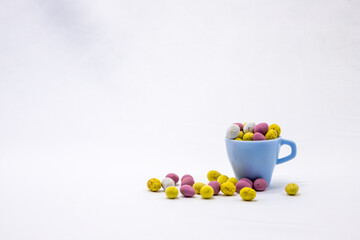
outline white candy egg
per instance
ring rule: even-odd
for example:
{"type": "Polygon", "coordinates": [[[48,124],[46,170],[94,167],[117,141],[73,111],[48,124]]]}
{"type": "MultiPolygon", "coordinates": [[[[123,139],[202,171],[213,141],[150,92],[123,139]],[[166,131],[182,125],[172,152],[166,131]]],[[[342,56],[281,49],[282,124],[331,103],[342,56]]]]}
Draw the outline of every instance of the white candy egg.
{"type": "Polygon", "coordinates": [[[171,186],[175,186],[175,182],[170,178],[164,178],[161,183],[164,190],[167,190],[165,189],[171,186]]]}
{"type": "Polygon", "coordinates": [[[226,133],[226,137],[230,139],[234,139],[239,135],[240,131],[240,129],[238,125],[234,124],[233,124],[229,127],[228,128],[226,133]]]}
{"type": "Polygon", "coordinates": [[[254,122],[247,122],[243,128],[243,130],[244,134],[248,132],[253,132],[254,134],[254,129],[256,125],[254,122]]]}

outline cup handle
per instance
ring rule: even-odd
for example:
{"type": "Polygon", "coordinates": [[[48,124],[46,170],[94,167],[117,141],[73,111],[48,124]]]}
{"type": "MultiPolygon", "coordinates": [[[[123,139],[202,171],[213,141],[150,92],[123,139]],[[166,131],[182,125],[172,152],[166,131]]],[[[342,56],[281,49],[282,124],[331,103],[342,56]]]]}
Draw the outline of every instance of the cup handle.
{"type": "Polygon", "coordinates": [[[291,151],[290,155],[287,156],[279,159],[278,157],[276,164],[280,164],[288,161],[292,159],[296,156],[297,150],[295,142],[291,141],[292,140],[281,139],[280,144],[280,148],[283,145],[289,145],[291,147],[291,151]]]}

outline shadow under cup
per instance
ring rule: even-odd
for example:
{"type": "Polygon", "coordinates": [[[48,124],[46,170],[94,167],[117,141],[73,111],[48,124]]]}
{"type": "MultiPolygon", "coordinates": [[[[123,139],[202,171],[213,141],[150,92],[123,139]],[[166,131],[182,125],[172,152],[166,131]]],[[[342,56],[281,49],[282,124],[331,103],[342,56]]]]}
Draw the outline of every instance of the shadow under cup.
{"type": "Polygon", "coordinates": [[[292,159],[296,156],[296,146],[295,142],[280,138],[272,140],[256,141],[239,141],[226,138],[225,140],[228,157],[235,175],[237,179],[248,178],[253,181],[258,178],[262,178],[266,180],[269,186],[271,181],[272,175],[276,164],[280,164],[288,161],[292,159]],[[285,157],[279,159],[279,150],[282,145],[289,145],[291,148],[291,154],[285,157]]]}

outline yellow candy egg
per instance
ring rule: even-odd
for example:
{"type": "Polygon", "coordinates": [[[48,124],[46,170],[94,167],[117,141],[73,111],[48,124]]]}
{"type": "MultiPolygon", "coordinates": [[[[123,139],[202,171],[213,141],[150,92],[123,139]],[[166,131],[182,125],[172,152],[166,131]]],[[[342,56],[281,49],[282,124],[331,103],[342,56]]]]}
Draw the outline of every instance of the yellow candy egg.
{"type": "Polygon", "coordinates": [[[161,187],[161,183],[159,179],[153,178],[149,180],[148,179],[147,186],[149,189],[150,190],[154,192],[158,191],[161,187]]]}
{"type": "Polygon", "coordinates": [[[253,137],[254,133],[250,132],[248,132],[244,134],[243,139],[245,141],[252,141],[253,139],[253,137]]]}
{"type": "Polygon", "coordinates": [[[236,138],[233,140],[240,141],[244,141],[240,138],[236,138]]]}
{"type": "Polygon", "coordinates": [[[193,188],[194,188],[196,193],[199,194],[202,187],[206,185],[206,184],[200,182],[196,182],[195,184],[194,182],[193,188]]]}
{"type": "Polygon", "coordinates": [[[244,132],[242,131],[240,131],[238,137],[236,137],[242,139],[244,134],[244,132]]]}
{"type": "Polygon", "coordinates": [[[236,189],[235,185],[231,182],[226,182],[222,184],[221,185],[221,190],[225,195],[230,196],[234,194],[236,190],[236,189]]]}
{"type": "Polygon", "coordinates": [[[222,176],[219,176],[217,180],[220,184],[220,185],[224,183],[229,179],[228,176],[224,175],[220,175],[222,176]]]}
{"type": "Polygon", "coordinates": [[[220,172],[213,170],[212,170],[208,172],[207,177],[210,182],[212,181],[216,181],[221,174],[220,172]]]}
{"type": "Polygon", "coordinates": [[[267,130],[269,131],[265,134],[265,137],[267,140],[276,139],[278,136],[276,131],[272,129],[271,130],[267,130]]]}
{"type": "Polygon", "coordinates": [[[275,130],[277,132],[277,136],[280,136],[281,132],[281,128],[276,124],[272,124],[269,126],[269,130],[275,130]]]}
{"type": "Polygon", "coordinates": [[[203,186],[200,191],[200,195],[205,199],[209,199],[210,198],[214,195],[214,191],[212,187],[207,185],[205,186],[203,186]]]}
{"type": "Polygon", "coordinates": [[[173,199],[177,197],[179,192],[177,188],[173,186],[169,186],[171,187],[166,188],[165,193],[168,198],[173,199]]]}
{"type": "Polygon", "coordinates": [[[234,184],[235,186],[238,181],[236,178],[232,177],[233,178],[230,178],[226,181],[229,182],[230,182],[234,184]]]}
{"type": "Polygon", "coordinates": [[[299,189],[298,185],[294,183],[290,183],[286,185],[285,190],[288,193],[286,194],[292,195],[296,195],[299,189]]]}
{"type": "Polygon", "coordinates": [[[240,190],[240,195],[242,199],[246,201],[250,201],[254,199],[256,197],[256,193],[254,189],[247,187],[245,187],[240,190]]]}

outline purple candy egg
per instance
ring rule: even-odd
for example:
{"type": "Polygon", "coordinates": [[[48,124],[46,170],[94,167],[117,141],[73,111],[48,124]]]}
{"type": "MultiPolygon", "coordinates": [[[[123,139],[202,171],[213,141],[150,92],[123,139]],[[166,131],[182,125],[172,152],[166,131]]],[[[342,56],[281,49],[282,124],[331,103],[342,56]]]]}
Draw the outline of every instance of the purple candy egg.
{"type": "Polygon", "coordinates": [[[220,183],[217,181],[211,181],[208,185],[212,187],[214,191],[214,195],[217,195],[220,191],[220,183]]]}
{"type": "Polygon", "coordinates": [[[256,132],[253,136],[253,141],[261,141],[266,140],[266,138],[262,133],[258,132],[256,132]]]}
{"type": "Polygon", "coordinates": [[[187,177],[183,179],[181,183],[181,186],[186,185],[194,186],[192,185],[195,183],[193,178],[191,177],[187,177]]]}
{"type": "Polygon", "coordinates": [[[253,187],[253,183],[250,179],[246,178],[243,178],[238,181],[244,181],[248,182],[251,186],[252,189],[253,187]]]}
{"type": "Polygon", "coordinates": [[[183,196],[188,197],[193,197],[195,194],[196,193],[194,188],[192,186],[186,185],[184,185],[180,187],[180,191],[183,196]]]}
{"type": "Polygon", "coordinates": [[[170,173],[166,175],[166,177],[171,178],[175,183],[176,185],[179,180],[179,176],[174,173],[170,173]]]}
{"type": "Polygon", "coordinates": [[[265,135],[269,128],[268,124],[266,123],[261,123],[257,124],[254,128],[254,131],[255,133],[258,132],[264,135],[265,135]]]}
{"type": "Polygon", "coordinates": [[[263,191],[267,188],[268,184],[265,179],[261,178],[259,178],[255,180],[254,183],[254,187],[256,191],[263,191]]]}
{"type": "Polygon", "coordinates": [[[241,180],[237,182],[235,186],[236,186],[236,192],[237,192],[239,193],[242,188],[247,187],[252,188],[250,183],[246,182],[248,181],[241,180]]]}
{"type": "Polygon", "coordinates": [[[190,177],[193,178],[191,175],[187,174],[183,176],[182,175],[181,181],[183,181],[186,177],[190,177]]]}
{"type": "Polygon", "coordinates": [[[239,126],[241,132],[243,129],[243,124],[241,123],[233,123],[239,126]]]}

